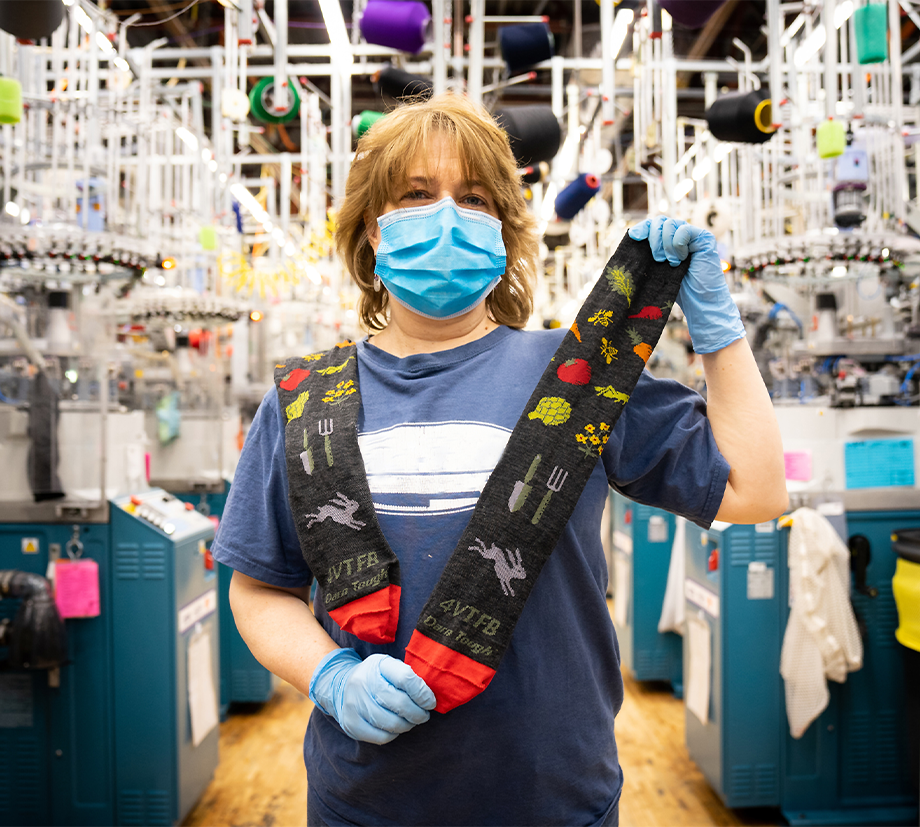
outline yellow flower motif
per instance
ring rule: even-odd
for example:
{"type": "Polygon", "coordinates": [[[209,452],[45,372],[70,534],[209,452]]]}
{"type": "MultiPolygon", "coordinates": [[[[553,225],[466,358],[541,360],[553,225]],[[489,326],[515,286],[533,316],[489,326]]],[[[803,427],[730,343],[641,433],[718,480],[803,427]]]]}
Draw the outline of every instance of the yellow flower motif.
{"type": "Polygon", "coordinates": [[[322,401],[325,403],[335,405],[340,404],[348,396],[358,392],[352,380],[346,381],[342,381],[337,384],[335,388],[331,388],[326,391],[322,401]]]}
{"type": "Polygon", "coordinates": [[[609,431],[609,424],[602,422],[596,426],[592,422],[583,426],[583,433],[576,434],[575,438],[581,445],[580,449],[587,457],[594,458],[601,455],[604,445],[607,441],[609,435],[604,431],[609,431]],[[594,432],[600,427],[600,435],[594,432]]]}

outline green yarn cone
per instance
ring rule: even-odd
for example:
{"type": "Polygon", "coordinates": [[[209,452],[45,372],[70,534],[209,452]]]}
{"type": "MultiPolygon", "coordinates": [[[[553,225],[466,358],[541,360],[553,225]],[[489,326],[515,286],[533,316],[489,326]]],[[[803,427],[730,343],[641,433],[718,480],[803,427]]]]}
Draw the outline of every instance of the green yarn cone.
{"type": "Polygon", "coordinates": [[[857,50],[857,58],[860,65],[882,62],[888,58],[887,25],[888,7],[886,3],[872,3],[855,9],[853,16],[853,21],[857,50]]]}
{"type": "Polygon", "coordinates": [[[23,112],[21,83],[14,78],[0,77],[0,124],[15,124],[20,122],[23,112]]]}

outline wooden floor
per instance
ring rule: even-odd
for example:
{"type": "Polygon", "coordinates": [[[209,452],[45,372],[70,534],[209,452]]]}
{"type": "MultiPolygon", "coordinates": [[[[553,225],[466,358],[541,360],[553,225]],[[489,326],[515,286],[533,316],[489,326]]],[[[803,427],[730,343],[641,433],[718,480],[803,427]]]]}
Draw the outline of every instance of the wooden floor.
{"type": "MultiPolygon", "coordinates": [[[[273,698],[265,704],[234,705],[226,721],[220,723],[220,761],[213,782],[183,823],[184,827],[305,827],[307,778],[302,757],[303,735],[314,704],[288,684],[282,682],[273,698]]],[[[684,740],[684,704],[673,696],[669,683],[637,682],[624,670],[625,700],[616,722],[616,737],[625,780],[620,806],[620,827],[708,827],[712,825],[744,825],[762,827],[786,824],[778,810],[766,809],[730,810],[726,809],[689,757],[684,740]]],[[[607,600],[612,618],[613,600],[607,600]]]]}
{"type": "Polygon", "coordinates": [[[202,797],[183,822],[188,827],[303,827],[306,823],[306,775],[302,754],[303,738],[313,703],[287,683],[281,683],[273,698],[264,704],[231,705],[231,714],[220,725],[219,753],[220,759],[214,778],[202,797]]]}
{"type": "Polygon", "coordinates": [[[624,673],[625,697],[623,708],[616,719],[616,738],[625,779],[620,808],[620,827],[701,827],[705,825],[782,825],[786,823],[779,811],[758,809],[732,810],[725,808],[688,754],[684,741],[684,703],[674,698],[669,684],[652,682],[640,684],[624,673]]]}
{"type": "MultiPolygon", "coordinates": [[[[238,708],[220,726],[220,761],[214,780],[183,824],[189,827],[304,827],[306,807],[306,778],[302,758],[302,739],[313,703],[287,684],[283,684],[269,703],[238,708]]],[[[616,722],[617,740],[626,781],[619,814],[621,827],[702,827],[706,825],[784,825],[778,810],[726,810],[690,759],[684,744],[684,705],[673,697],[667,684],[639,684],[624,674],[626,693],[624,706],[616,722]]]]}

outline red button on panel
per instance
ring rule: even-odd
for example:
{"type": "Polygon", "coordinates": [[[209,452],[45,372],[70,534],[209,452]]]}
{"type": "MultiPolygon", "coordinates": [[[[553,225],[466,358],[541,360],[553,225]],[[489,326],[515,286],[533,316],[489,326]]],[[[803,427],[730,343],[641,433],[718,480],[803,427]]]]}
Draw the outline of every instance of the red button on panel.
{"type": "Polygon", "coordinates": [[[708,560],[708,571],[711,572],[717,571],[719,567],[719,552],[717,547],[710,554],[708,560]]]}
{"type": "Polygon", "coordinates": [[[214,570],[214,559],[211,550],[207,549],[204,555],[204,568],[207,570],[214,570]]]}
{"type": "Polygon", "coordinates": [[[143,501],[141,497],[137,495],[132,495],[130,499],[130,502],[135,505],[140,505],[143,501]]]}
{"type": "Polygon", "coordinates": [[[185,510],[190,511],[194,510],[194,505],[190,502],[186,502],[185,505],[185,510]]]}

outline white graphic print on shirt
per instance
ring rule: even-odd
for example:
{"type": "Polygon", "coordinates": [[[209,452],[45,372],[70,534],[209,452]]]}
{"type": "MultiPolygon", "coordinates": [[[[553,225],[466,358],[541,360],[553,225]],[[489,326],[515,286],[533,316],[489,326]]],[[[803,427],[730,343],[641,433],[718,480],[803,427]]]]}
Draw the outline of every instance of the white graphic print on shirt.
{"type": "Polygon", "coordinates": [[[396,425],[386,429],[360,434],[358,440],[375,509],[380,514],[416,514],[435,515],[455,513],[473,509],[510,436],[510,430],[487,423],[464,421],[450,421],[396,425]]]}

